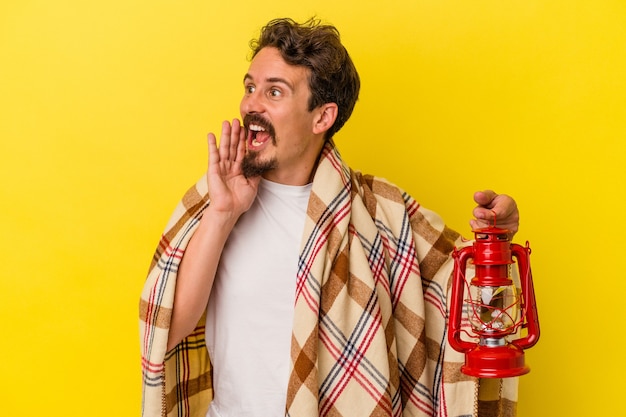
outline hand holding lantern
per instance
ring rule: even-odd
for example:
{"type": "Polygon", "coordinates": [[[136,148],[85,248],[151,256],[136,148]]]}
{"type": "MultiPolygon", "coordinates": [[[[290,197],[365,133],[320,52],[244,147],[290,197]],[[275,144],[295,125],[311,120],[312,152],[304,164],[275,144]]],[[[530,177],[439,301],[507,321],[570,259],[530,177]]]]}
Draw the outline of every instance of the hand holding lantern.
{"type": "Polygon", "coordinates": [[[475,230],[475,240],[473,245],[454,251],[453,256],[455,260],[450,312],[448,339],[450,344],[455,350],[465,353],[465,365],[461,368],[462,372],[472,376],[488,378],[501,378],[518,376],[528,373],[529,369],[524,363],[524,351],[537,343],[539,336],[539,325],[529,260],[530,248],[511,243],[508,230],[492,226],[475,230]],[[478,339],[477,343],[461,340],[463,304],[467,301],[469,318],[472,331],[478,339]],[[514,263],[513,256],[517,259],[521,282],[521,294],[517,294],[517,290],[513,281],[509,276],[509,266],[514,263]],[[468,284],[465,279],[466,264],[470,258],[474,261],[475,275],[468,284]],[[520,327],[527,328],[527,333],[525,337],[508,341],[510,337],[518,331],[520,327]],[[469,299],[463,300],[464,292],[467,286],[469,299]]]}

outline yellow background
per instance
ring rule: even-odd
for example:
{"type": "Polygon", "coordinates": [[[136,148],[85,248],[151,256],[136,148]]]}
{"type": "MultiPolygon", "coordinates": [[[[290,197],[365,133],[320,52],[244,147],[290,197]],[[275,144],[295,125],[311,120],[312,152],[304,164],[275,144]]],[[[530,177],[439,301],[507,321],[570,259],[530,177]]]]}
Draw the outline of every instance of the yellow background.
{"type": "Polygon", "coordinates": [[[625,291],[624,279],[626,86],[626,3],[622,0],[389,0],[382,2],[323,0],[312,2],[277,1],[18,0],[0,3],[0,175],[1,179],[0,358],[2,416],[135,416],[139,414],[140,382],[137,312],[138,299],[151,255],[169,215],[182,193],[202,174],[206,164],[206,132],[219,130],[221,120],[237,117],[248,53],[247,43],[270,18],[287,15],[302,20],[314,14],[337,26],[362,76],[362,94],[352,119],[336,138],[345,159],[354,167],[386,177],[411,192],[422,204],[440,213],[452,227],[468,235],[473,191],[488,188],[515,196],[522,214],[518,243],[530,242],[542,333],[540,343],[526,354],[533,371],[521,379],[519,416],[613,416],[623,414],[625,291]]]}

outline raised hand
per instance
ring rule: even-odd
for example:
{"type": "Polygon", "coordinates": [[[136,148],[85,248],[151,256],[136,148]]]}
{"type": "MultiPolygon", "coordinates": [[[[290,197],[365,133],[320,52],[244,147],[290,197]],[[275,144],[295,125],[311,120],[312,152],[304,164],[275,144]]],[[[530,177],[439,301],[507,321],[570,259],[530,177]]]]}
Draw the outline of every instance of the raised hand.
{"type": "Polygon", "coordinates": [[[473,215],[476,217],[469,222],[473,230],[494,225],[495,219],[495,226],[500,228],[507,229],[513,234],[517,233],[519,226],[519,211],[515,201],[510,196],[503,194],[498,194],[491,190],[475,192],[474,199],[478,206],[473,209],[473,215]]]}
{"type": "Polygon", "coordinates": [[[207,180],[211,202],[208,209],[214,213],[228,214],[236,220],[241,214],[249,209],[257,193],[260,177],[247,178],[243,175],[241,167],[242,161],[245,154],[245,132],[238,119],[234,119],[231,124],[227,121],[223,121],[219,148],[214,134],[210,132],[208,136],[209,158],[207,180]]]}

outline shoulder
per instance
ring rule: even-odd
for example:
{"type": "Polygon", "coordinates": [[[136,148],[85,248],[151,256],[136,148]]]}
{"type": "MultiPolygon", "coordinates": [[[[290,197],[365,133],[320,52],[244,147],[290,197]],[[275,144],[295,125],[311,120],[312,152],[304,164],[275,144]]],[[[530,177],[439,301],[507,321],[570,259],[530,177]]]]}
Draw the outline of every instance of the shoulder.
{"type": "Polygon", "coordinates": [[[447,227],[442,217],[437,213],[421,205],[414,197],[407,193],[404,189],[382,177],[351,170],[351,176],[353,184],[353,193],[359,194],[369,208],[374,204],[380,207],[381,205],[387,210],[393,210],[393,207],[402,208],[406,215],[414,232],[420,235],[429,236],[428,240],[432,240],[434,236],[438,237],[442,235],[449,241],[456,241],[461,235],[447,227]]]}
{"type": "Polygon", "coordinates": [[[390,202],[405,205],[408,199],[412,200],[412,198],[402,189],[393,183],[382,177],[369,174],[364,174],[359,171],[351,170],[352,189],[354,194],[358,194],[365,198],[374,198],[380,200],[386,200],[390,202]]]}

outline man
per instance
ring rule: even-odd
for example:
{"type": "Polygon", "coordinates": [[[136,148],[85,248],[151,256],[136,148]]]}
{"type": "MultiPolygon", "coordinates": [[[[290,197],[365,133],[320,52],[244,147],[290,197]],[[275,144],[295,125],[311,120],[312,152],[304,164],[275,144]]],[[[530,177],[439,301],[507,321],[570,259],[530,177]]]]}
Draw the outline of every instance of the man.
{"type": "MultiPolygon", "coordinates": [[[[253,57],[245,79],[240,121],[224,122],[219,148],[214,134],[209,134],[209,165],[207,173],[183,198],[159,244],[142,296],[140,315],[144,382],[144,416],[173,415],[224,417],[412,415],[460,416],[472,413],[476,403],[477,382],[459,373],[462,356],[448,348],[445,335],[446,299],[452,264],[450,255],[454,246],[464,244],[458,234],[446,228],[437,215],[419,206],[410,196],[384,180],[353,171],[343,163],[331,138],[349,118],[358,97],[359,76],[335,29],[312,20],[300,25],[287,18],[270,21],[253,47],[253,57]]],[[[473,227],[485,226],[497,214],[499,225],[517,231],[518,211],[512,198],[488,191],[476,194],[473,227]]],[[[497,386],[493,407],[502,407],[497,386]]],[[[514,400],[504,403],[514,411],[514,400]]]]}

